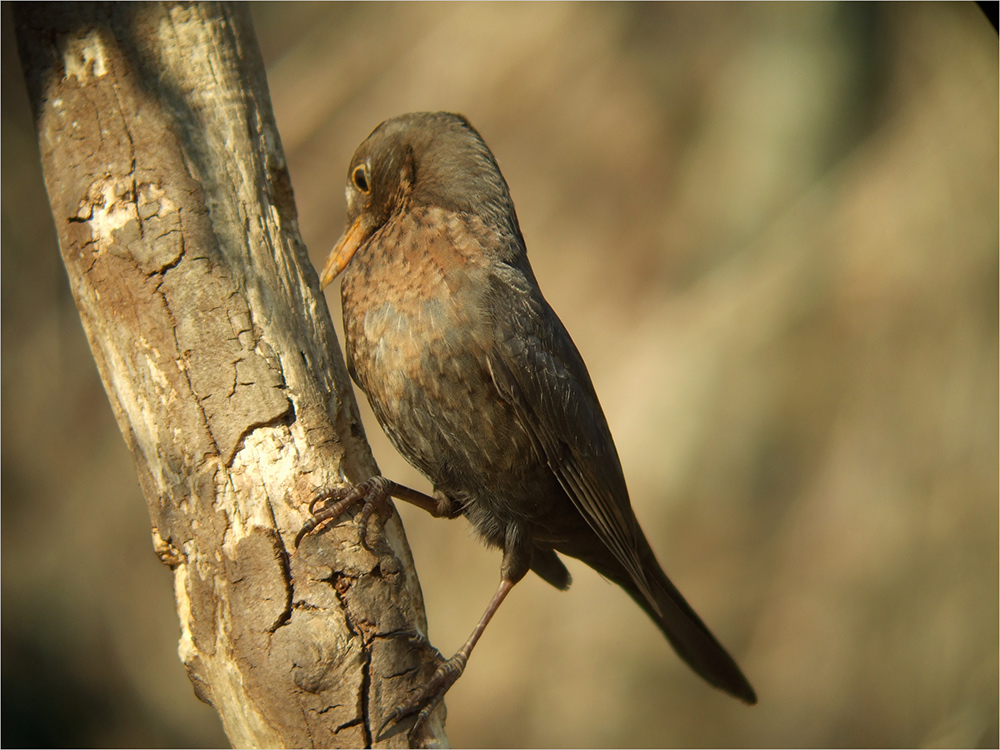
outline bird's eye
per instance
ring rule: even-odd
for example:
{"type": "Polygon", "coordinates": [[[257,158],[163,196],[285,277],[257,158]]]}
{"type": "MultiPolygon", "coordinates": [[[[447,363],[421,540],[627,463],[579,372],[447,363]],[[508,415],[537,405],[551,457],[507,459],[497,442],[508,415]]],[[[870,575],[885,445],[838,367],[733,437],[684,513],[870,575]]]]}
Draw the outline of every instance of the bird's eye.
{"type": "Polygon", "coordinates": [[[355,187],[364,194],[368,194],[370,191],[370,186],[366,166],[362,164],[357,166],[352,173],[352,180],[355,187]]]}

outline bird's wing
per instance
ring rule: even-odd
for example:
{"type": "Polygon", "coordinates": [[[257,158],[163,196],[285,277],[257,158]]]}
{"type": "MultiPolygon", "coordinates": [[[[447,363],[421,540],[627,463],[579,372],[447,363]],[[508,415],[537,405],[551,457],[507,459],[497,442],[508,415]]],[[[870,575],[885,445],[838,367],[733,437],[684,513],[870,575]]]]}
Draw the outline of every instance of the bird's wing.
{"type": "Polygon", "coordinates": [[[616,448],[585,365],[570,336],[538,290],[530,269],[501,264],[492,277],[489,308],[494,320],[494,341],[488,364],[496,388],[511,405],[578,512],[619,561],[654,607],[656,601],[639,559],[637,537],[642,535],[633,512],[616,448]]]}

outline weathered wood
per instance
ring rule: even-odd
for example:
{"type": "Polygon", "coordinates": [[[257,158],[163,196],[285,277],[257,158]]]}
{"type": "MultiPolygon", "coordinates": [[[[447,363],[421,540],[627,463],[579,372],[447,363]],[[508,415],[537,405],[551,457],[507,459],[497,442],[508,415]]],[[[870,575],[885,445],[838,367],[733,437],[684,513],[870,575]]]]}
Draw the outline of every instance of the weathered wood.
{"type": "MultiPolygon", "coordinates": [[[[18,42],[36,120],[47,190],[74,298],[116,418],[132,453],[149,508],[155,550],[173,570],[182,635],[179,652],[198,695],[217,708],[234,746],[359,746],[372,744],[373,728],[435,665],[407,633],[426,631],[421,595],[403,531],[395,514],[383,524],[374,518],[369,535],[375,554],[359,545],[358,529],[350,522],[306,539],[298,555],[291,550],[309,500],[318,490],[377,473],[356,410],[331,320],[298,231],[291,186],[270,105],[263,69],[247,10],[225,4],[108,4],[16,5],[18,42]]],[[[439,713],[418,742],[446,743],[439,713]]],[[[405,732],[380,745],[406,745],[405,732]]]]}

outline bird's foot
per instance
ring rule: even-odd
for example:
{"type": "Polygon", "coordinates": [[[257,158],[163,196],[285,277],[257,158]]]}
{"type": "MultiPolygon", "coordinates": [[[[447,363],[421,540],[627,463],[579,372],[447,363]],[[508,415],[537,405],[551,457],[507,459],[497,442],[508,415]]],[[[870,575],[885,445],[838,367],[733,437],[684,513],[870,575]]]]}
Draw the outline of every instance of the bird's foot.
{"type": "Polygon", "coordinates": [[[377,511],[388,510],[391,482],[383,477],[377,476],[357,484],[340,487],[322,492],[311,501],[309,509],[311,515],[296,536],[295,547],[297,548],[305,536],[339,518],[351,506],[359,502],[363,504],[358,519],[361,546],[368,551],[372,551],[367,542],[367,528],[371,515],[377,511]]]}
{"type": "Polygon", "coordinates": [[[432,651],[435,655],[436,660],[443,662],[444,658],[437,649],[431,643],[427,636],[415,628],[408,628],[403,630],[395,631],[392,635],[406,640],[414,647],[419,649],[432,651]]]}
{"type": "Polygon", "coordinates": [[[467,656],[461,652],[442,663],[436,670],[432,676],[412,698],[404,704],[395,708],[383,721],[376,735],[380,739],[387,728],[414,714],[417,715],[408,732],[412,735],[423,724],[451,687],[463,673],[467,662],[467,656]]]}

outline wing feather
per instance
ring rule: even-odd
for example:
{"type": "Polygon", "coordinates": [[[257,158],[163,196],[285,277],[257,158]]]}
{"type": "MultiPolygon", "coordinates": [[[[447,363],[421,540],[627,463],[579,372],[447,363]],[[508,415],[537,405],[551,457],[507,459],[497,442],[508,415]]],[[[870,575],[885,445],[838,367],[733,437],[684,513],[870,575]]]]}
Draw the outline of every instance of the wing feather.
{"type": "Polygon", "coordinates": [[[578,512],[633,579],[655,609],[659,609],[639,559],[639,528],[629,501],[625,481],[615,446],[584,362],[561,322],[539,293],[529,270],[503,265],[492,280],[491,310],[495,320],[495,341],[487,363],[496,388],[512,407],[578,512]]]}

